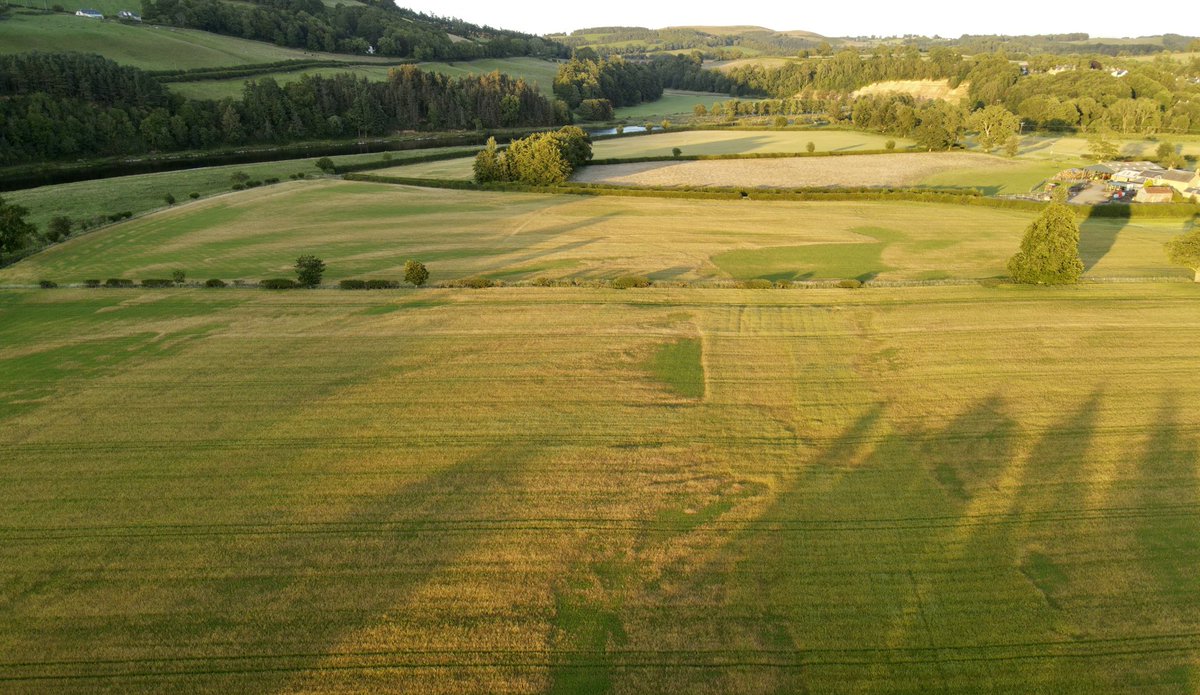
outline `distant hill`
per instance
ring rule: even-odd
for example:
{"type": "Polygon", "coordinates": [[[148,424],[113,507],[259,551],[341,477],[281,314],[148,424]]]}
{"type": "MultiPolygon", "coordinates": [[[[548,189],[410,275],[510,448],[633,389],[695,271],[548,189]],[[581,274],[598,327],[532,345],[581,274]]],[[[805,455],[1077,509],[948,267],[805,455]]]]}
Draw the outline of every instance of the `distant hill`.
{"type": "Polygon", "coordinates": [[[558,34],[547,37],[573,48],[591,48],[599,53],[632,55],[680,52],[699,50],[709,58],[729,60],[760,55],[792,55],[815,49],[823,43],[838,45],[840,41],[802,30],[776,31],[765,27],[749,25],[729,26],[675,26],[656,29],[641,27],[599,27],[580,29],[568,34],[558,34]]]}

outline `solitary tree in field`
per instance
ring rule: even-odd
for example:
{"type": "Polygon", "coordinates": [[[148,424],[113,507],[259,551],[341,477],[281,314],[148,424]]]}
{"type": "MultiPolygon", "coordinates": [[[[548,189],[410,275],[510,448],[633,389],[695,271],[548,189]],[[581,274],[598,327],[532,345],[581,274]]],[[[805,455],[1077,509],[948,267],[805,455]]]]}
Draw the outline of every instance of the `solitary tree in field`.
{"type": "Polygon", "coordinates": [[[23,218],[29,213],[26,208],[18,205],[5,203],[0,197],[0,260],[17,251],[25,245],[27,239],[35,233],[35,227],[23,218]]]}
{"type": "Polygon", "coordinates": [[[811,154],[815,151],[816,147],[815,142],[809,141],[806,145],[806,151],[811,154]]]}
{"type": "Polygon", "coordinates": [[[1009,273],[1017,282],[1029,284],[1073,284],[1077,282],[1084,268],[1078,249],[1080,234],[1073,212],[1065,204],[1055,201],[1027,228],[1018,253],[1009,259],[1007,266],[1009,273]]]}
{"type": "Polygon", "coordinates": [[[990,152],[1016,134],[1020,127],[1020,119],[1002,106],[996,105],[991,105],[972,113],[967,122],[967,128],[976,132],[979,145],[986,152],[990,152]]]}
{"type": "Polygon", "coordinates": [[[1195,274],[1195,281],[1200,283],[1200,219],[1196,219],[1190,232],[1172,239],[1166,245],[1166,252],[1171,263],[1184,266],[1193,270],[1195,274]]]}
{"type": "Polygon", "coordinates": [[[313,255],[301,255],[296,262],[295,267],[299,284],[308,287],[315,287],[320,284],[323,273],[326,267],[322,260],[313,255]]]}
{"type": "Polygon", "coordinates": [[[1116,158],[1119,152],[1117,146],[1110,141],[1107,137],[1108,133],[1103,131],[1093,134],[1088,140],[1088,153],[1095,159],[1099,161],[1111,160],[1116,158]]]}
{"type": "Polygon", "coordinates": [[[1005,154],[1011,158],[1018,156],[1021,141],[1019,135],[1013,134],[1005,142],[1005,154]]]}
{"type": "Polygon", "coordinates": [[[429,272],[424,264],[415,260],[409,260],[405,262],[404,271],[404,277],[405,281],[417,287],[423,286],[428,280],[429,276],[429,272]]]}
{"type": "Polygon", "coordinates": [[[186,278],[186,272],[181,269],[176,269],[172,271],[172,278],[173,282],[177,285],[181,285],[185,282],[186,278]]]}

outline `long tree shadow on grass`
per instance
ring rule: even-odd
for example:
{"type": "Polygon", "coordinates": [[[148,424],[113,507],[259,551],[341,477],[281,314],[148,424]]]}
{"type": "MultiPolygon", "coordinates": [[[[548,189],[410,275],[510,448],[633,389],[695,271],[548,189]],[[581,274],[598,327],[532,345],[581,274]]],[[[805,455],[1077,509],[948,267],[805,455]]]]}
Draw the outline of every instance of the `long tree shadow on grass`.
{"type": "Polygon", "coordinates": [[[1197,657],[1200,652],[1200,640],[1188,636],[1189,630],[1180,627],[1200,624],[1200,557],[1200,443],[1195,436],[1196,408],[1183,405],[1176,393],[1164,394],[1155,419],[1156,423],[1139,462],[1137,479],[1141,485],[1139,507],[1143,514],[1136,530],[1142,570],[1154,581],[1150,587],[1144,587],[1145,614],[1142,619],[1152,625],[1146,630],[1161,634],[1182,633],[1172,639],[1165,639],[1159,644],[1177,647],[1178,652],[1165,652],[1153,666],[1156,678],[1181,692],[1194,692],[1200,680],[1197,657]],[[1186,416],[1190,417],[1188,424],[1180,421],[1186,416]]]}
{"type": "Polygon", "coordinates": [[[1128,225],[1131,218],[1131,209],[1129,204],[1108,204],[1093,206],[1089,215],[1080,226],[1080,238],[1079,247],[1080,257],[1084,264],[1084,269],[1087,273],[1104,258],[1112,249],[1121,231],[1128,225]]]}

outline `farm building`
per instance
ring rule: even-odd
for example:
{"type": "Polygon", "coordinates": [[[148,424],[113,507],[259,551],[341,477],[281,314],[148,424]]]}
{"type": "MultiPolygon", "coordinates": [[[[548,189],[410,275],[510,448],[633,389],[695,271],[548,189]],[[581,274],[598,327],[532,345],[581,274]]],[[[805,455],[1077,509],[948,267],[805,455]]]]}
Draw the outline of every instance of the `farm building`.
{"type": "Polygon", "coordinates": [[[1182,193],[1191,188],[1200,188],[1200,174],[1195,171],[1172,169],[1152,175],[1150,184],[1157,186],[1168,186],[1182,193]]]}
{"type": "Polygon", "coordinates": [[[99,11],[91,9],[80,9],[75,14],[82,17],[96,19],[103,19],[104,15],[99,11]]]}
{"type": "Polygon", "coordinates": [[[1173,188],[1162,186],[1144,186],[1137,194],[1134,198],[1134,202],[1145,203],[1171,203],[1175,192],[1173,188]]]}
{"type": "Polygon", "coordinates": [[[1099,163],[1094,165],[1086,167],[1083,169],[1092,180],[1108,180],[1116,173],[1118,169],[1108,163],[1099,163]]]}

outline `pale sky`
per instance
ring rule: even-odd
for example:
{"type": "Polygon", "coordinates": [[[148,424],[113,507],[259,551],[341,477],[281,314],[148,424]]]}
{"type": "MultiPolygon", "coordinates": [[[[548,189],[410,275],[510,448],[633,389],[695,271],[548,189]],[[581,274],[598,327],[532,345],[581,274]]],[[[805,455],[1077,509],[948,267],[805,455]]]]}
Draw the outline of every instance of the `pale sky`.
{"type": "Polygon", "coordinates": [[[555,33],[596,26],[637,26],[655,28],[683,25],[756,25],[778,30],[806,30],[829,36],[918,34],[957,37],[963,34],[1033,34],[1082,32],[1104,37],[1129,37],[1167,33],[1200,35],[1200,14],[1191,1],[1150,5],[1111,0],[1093,0],[1075,3],[955,2],[949,1],[857,0],[842,2],[792,0],[788,2],[709,0],[641,2],[534,2],[526,0],[396,0],[400,6],[436,15],[455,17],[475,23],[538,34],[555,33]]]}

